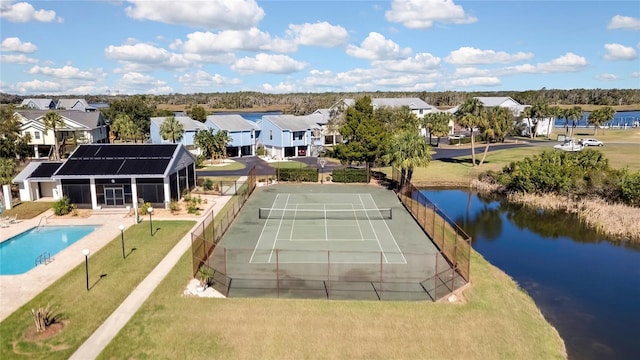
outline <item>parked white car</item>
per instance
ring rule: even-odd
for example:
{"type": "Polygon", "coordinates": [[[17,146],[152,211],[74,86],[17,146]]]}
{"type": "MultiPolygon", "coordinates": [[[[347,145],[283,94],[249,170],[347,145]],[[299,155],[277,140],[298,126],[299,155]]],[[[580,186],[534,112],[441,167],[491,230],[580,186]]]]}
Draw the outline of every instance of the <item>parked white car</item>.
{"type": "Polygon", "coordinates": [[[602,146],[605,144],[601,141],[593,138],[585,138],[578,141],[584,146],[602,146]]]}

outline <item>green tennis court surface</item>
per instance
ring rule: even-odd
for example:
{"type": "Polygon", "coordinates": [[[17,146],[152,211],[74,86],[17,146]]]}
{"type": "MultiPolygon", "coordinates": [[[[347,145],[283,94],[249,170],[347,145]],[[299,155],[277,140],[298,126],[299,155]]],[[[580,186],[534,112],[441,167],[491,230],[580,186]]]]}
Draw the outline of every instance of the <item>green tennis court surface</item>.
{"type": "Polygon", "coordinates": [[[437,270],[448,265],[438,253],[436,248],[401,204],[392,191],[370,185],[279,185],[257,188],[209,260],[213,268],[228,278],[228,295],[247,297],[262,296],[350,299],[432,299],[429,290],[439,285],[430,280],[437,270]]]}

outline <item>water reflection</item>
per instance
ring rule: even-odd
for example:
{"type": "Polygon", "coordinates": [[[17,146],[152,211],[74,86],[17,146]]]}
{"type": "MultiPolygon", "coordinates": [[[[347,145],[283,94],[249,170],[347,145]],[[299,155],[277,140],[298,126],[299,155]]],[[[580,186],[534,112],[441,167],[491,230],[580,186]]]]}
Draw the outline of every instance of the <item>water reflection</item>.
{"type": "Polygon", "coordinates": [[[640,354],[640,343],[636,340],[640,324],[640,306],[636,305],[640,294],[640,246],[621,242],[614,242],[583,226],[576,217],[562,213],[552,213],[508,203],[505,199],[491,196],[481,196],[460,190],[424,190],[427,197],[460,225],[473,239],[473,247],[489,261],[514,278],[532,297],[547,319],[556,327],[563,338],[570,358],[575,359],[631,359],[640,354]]]}

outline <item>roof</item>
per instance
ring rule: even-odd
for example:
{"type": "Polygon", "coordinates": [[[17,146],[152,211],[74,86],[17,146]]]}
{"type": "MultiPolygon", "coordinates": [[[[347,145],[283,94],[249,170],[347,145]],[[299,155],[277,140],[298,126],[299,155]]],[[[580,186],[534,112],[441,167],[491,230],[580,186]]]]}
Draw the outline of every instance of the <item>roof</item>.
{"type": "Polygon", "coordinates": [[[227,115],[207,115],[207,121],[213,124],[221,130],[232,131],[260,130],[257,124],[253,122],[246,119],[240,115],[234,114],[227,115]]]}
{"type": "Polygon", "coordinates": [[[407,106],[410,109],[429,109],[434,107],[418,98],[375,98],[371,100],[374,107],[391,107],[391,108],[407,106]]]}
{"type": "MultiPolygon", "coordinates": [[[[205,130],[208,128],[204,124],[196,120],[194,120],[187,116],[175,116],[176,120],[183,125],[183,131],[192,131],[205,130]]],[[[153,117],[149,120],[159,126],[168,118],[166,117],[153,117]]]]}
{"type": "Polygon", "coordinates": [[[55,172],[62,164],[62,162],[38,161],[34,160],[27,164],[25,167],[13,180],[14,183],[19,183],[31,178],[50,179],[55,172]]]}
{"type": "Polygon", "coordinates": [[[53,176],[58,177],[106,176],[119,177],[129,177],[135,175],[164,175],[168,167],[180,149],[185,148],[178,144],[125,144],[121,145],[109,144],[86,144],[79,146],[53,176]]]}
{"type": "Polygon", "coordinates": [[[78,104],[79,102],[80,106],[80,109],[74,109],[84,111],[89,110],[96,110],[96,109],[88,104],[86,100],[82,99],[60,99],[57,101],[56,108],[58,109],[62,109],[73,110],[78,104]]]}
{"type": "Polygon", "coordinates": [[[512,101],[516,104],[518,104],[518,102],[509,97],[475,97],[486,107],[492,107],[499,106],[508,101],[512,101]]]}
{"type": "MultiPolygon", "coordinates": [[[[88,112],[72,110],[16,110],[16,113],[29,120],[34,120],[41,121],[41,118],[51,111],[58,113],[63,117],[63,120],[70,120],[89,129],[97,128],[104,125],[104,118],[100,112],[88,112]]],[[[68,125],[62,128],[63,129],[71,128],[68,125]]]]}
{"type": "Polygon", "coordinates": [[[23,106],[27,106],[31,108],[42,110],[48,110],[50,107],[53,101],[52,99],[42,99],[28,98],[23,100],[20,106],[23,107],[23,106]]]}
{"type": "Polygon", "coordinates": [[[287,115],[271,115],[263,116],[263,120],[267,120],[279,128],[283,130],[298,131],[304,131],[309,129],[318,128],[322,124],[327,123],[322,114],[312,114],[310,115],[301,116],[287,115]]]}

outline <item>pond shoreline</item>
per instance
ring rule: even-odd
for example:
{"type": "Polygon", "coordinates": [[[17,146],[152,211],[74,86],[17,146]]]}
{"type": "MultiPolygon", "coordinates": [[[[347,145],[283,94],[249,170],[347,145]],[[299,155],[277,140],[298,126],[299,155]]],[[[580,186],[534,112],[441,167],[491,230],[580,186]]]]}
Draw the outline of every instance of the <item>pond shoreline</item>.
{"type": "Polygon", "coordinates": [[[640,209],[622,204],[612,204],[603,199],[575,199],[570,197],[552,194],[505,194],[498,185],[490,184],[475,179],[470,185],[470,188],[480,193],[498,194],[507,196],[508,201],[539,209],[563,212],[576,215],[580,221],[596,231],[596,232],[620,241],[626,241],[640,244],[640,209]]]}

